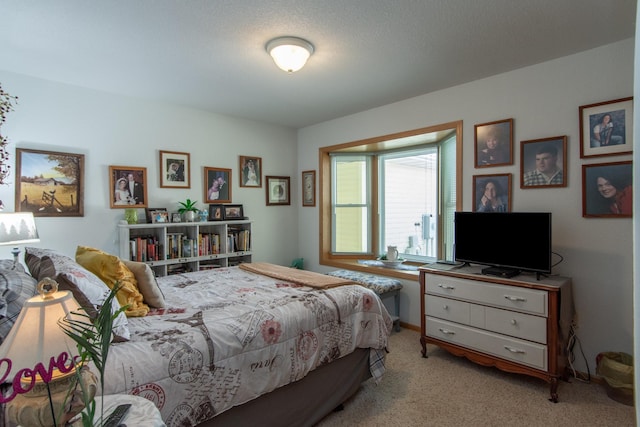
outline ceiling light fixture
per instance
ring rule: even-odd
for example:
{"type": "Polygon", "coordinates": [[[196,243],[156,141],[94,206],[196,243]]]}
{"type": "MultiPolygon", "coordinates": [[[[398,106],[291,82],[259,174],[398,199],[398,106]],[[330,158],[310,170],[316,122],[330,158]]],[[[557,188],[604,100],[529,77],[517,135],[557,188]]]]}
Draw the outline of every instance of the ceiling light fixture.
{"type": "Polygon", "coordinates": [[[277,66],[288,73],[292,73],[301,69],[314,51],[314,46],[309,42],[301,38],[288,36],[286,37],[279,37],[271,40],[265,45],[266,50],[272,57],[277,66]]]}

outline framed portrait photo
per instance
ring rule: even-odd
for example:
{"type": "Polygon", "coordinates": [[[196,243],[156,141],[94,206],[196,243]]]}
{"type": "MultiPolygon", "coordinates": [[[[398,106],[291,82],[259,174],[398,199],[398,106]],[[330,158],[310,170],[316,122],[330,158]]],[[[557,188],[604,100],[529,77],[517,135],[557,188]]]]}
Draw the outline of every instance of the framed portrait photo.
{"type": "Polygon", "coordinates": [[[302,206],[311,207],[316,206],[316,194],[315,189],[316,173],[314,169],[309,171],[302,171],[302,206]]]}
{"type": "Polygon", "coordinates": [[[224,205],[220,204],[210,204],[209,207],[209,215],[208,220],[211,221],[220,221],[225,219],[224,214],[224,205]]]}
{"type": "Polygon", "coordinates": [[[567,135],[533,140],[521,141],[521,176],[520,189],[538,188],[567,187],[567,135]]]}
{"type": "Polygon", "coordinates": [[[477,168],[507,165],[513,164],[513,118],[503,120],[475,125],[475,167],[477,168]]]}
{"type": "Polygon", "coordinates": [[[146,168],[142,167],[120,166],[109,166],[109,182],[110,208],[147,208],[147,181],[146,168]]]}
{"type": "Polygon", "coordinates": [[[15,212],[31,212],[36,216],[64,217],[69,216],[84,216],[84,155],[60,152],[16,148],[16,159],[15,212]]]}
{"type": "Polygon", "coordinates": [[[170,219],[168,211],[164,210],[157,210],[155,211],[151,211],[152,224],[153,223],[166,223],[170,222],[170,219]]]}
{"type": "Polygon", "coordinates": [[[266,184],[266,206],[281,205],[290,205],[290,177],[278,176],[265,176],[266,184]]]}
{"type": "Polygon", "coordinates": [[[188,153],[165,151],[159,151],[160,159],[159,169],[160,173],[160,188],[190,188],[190,154],[188,153]]]}
{"type": "Polygon", "coordinates": [[[239,156],[240,187],[247,187],[262,188],[262,182],[261,173],[262,167],[262,160],[260,157],[246,156],[239,156]]]}
{"type": "Polygon", "coordinates": [[[610,101],[581,106],[579,107],[580,127],[580,158],[628,154],[632,153],[633,139],[633,98],[629,97],[610,101]]]}
{"type": "Polygon", "coordinates": [[[224,219],[227,220],[240,219],[244,219],[243,205],[231,204],[223,205],[224,213],[224,219]]]}
{"type": "Polygon", "coordinates": [[[632,218],[632,162],[628,161],[596,164],[582,164],[583,211],[583,217],[632,218]]]}
{"type": "Polygon", "coordinates": [[[473,175],[473,212],[511,212],[511,203],[512,197],[511,186],[512,174],[496,174],[492,175],[473,175]]]}
{"type": "Polygon", "coordinates": [[[230,203],[232,199],[232,170],[230,169],[210,167],[204,167],[204,186],[205,192],[204,197],[205,203],[211,204],[224,203],[230,203]]]}
{"type": "Polygon", "coordinates": [[[153,221],[153,213],[159,211],[167,211],[167,209],[165,208],[156,208],[146,207],[145,210],[146,218],[148,223],[152,223],[153,221]]]}

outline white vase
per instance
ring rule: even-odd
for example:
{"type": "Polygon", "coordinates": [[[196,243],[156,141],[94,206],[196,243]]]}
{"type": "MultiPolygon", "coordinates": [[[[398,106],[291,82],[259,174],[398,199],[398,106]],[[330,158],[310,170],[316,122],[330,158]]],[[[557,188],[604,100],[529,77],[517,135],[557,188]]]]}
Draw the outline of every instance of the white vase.
{"type": "Polygon", "coordinates": [[[193,211],[188,211],[183,214],[184,216],[184,221],[187,222],[194,222],[195,220],[195,212],[193,211]]]}

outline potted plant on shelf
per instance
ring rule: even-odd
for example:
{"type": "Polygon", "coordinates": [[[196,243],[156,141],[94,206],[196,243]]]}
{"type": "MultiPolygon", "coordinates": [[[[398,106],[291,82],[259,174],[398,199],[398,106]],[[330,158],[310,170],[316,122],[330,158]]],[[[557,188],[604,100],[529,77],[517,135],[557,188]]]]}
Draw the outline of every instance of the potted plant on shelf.
{"type": "Polygon", "coordinates": [[[187,222],[194,222],[196,214],[198,210],[196,206],[197,201],[191,201],[188,197],[185,202],[179,202],[180,207],[177,212],[183,215],[183,220],[187,222]]]}

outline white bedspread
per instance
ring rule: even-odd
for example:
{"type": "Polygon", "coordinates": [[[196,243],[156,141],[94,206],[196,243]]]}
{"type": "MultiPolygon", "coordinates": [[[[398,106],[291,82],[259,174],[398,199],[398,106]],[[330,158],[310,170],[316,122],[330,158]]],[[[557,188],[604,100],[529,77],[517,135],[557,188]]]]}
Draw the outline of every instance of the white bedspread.
{"type": "Polygon", "coordinates": [[[131,342],[112,345],[107,363],[108,374],[105,383],[105,394],[126,393],[143,396],[156,404],[169,427],[195,425],[222,412],[303,377],[311,370],[350,353],[356,348],[385,349],[392,325],[391,318],[375,293],[359,285],[346,285],[325,290],[313,289],[232,267],[157,278],[168,305],[163,311],[153,311],[145,318],[130,318],[131,342]]]}

